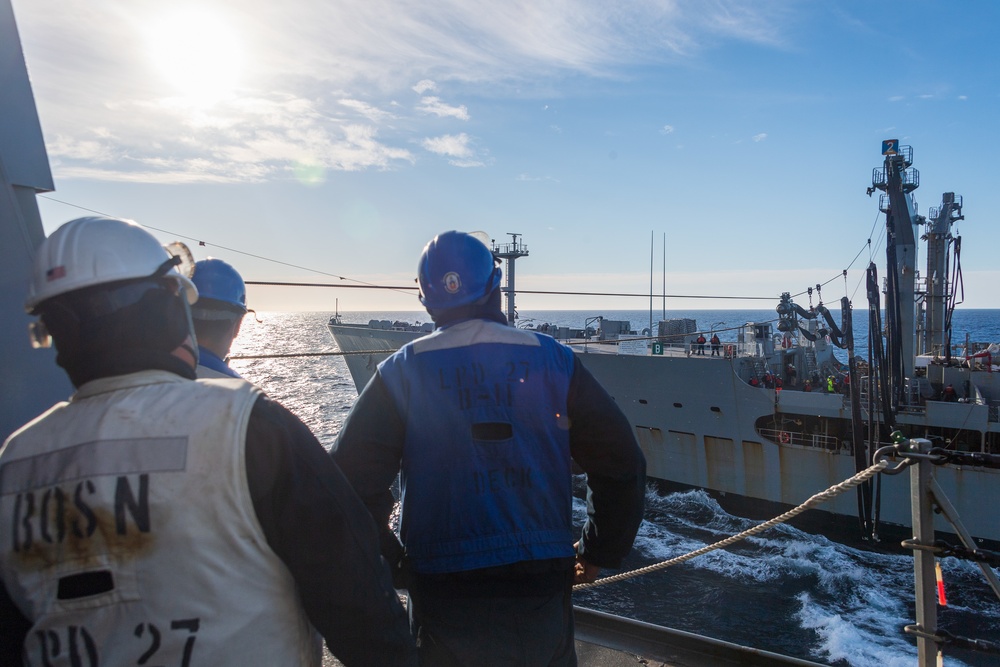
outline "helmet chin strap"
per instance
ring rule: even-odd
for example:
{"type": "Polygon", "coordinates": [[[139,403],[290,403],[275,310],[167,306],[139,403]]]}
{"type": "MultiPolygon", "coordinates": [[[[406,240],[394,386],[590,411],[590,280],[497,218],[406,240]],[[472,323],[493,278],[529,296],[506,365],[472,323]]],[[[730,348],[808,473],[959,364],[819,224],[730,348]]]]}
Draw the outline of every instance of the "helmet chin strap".
{"type": "Polygon", "coordinates": [[[193,340],[193,336],[189,335],[180,345],[171,352],[172,355],[189,366],[193,370],[197,369],[199,358],[199,353],[196,345],[193,340]]]}

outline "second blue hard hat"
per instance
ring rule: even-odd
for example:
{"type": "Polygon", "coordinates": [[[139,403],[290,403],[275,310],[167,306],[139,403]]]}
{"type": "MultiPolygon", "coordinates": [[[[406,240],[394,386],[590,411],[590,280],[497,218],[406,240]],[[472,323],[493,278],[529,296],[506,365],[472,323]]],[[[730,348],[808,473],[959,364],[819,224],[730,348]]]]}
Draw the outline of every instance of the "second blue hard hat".
{"type": "Polygon", "coordinates": [[[246,289],[244,280],[234,267],[221,259],[210,258],[196,262],[192,280],[198,289],[199,297],[197,307],[210,307],[212,300],[243,313],[247,312],[246,299],[246,289]]]}
{"type": "Polygon", "coordinates": [[[424,247],[418,265],[419,298],[422,304],[429,309],[442,310],[473,304],[490,295],[500,284],[501,272],[490,249],[472,234],[456,231],[449,231],[438,235],[424,247]]]}

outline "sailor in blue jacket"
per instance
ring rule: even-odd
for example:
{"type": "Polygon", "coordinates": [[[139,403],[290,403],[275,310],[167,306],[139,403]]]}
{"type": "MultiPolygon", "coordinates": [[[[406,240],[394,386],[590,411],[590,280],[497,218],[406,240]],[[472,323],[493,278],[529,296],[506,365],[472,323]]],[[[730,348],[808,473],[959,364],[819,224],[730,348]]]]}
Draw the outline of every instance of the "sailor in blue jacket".
{"type": "Polygon", "coordinates": [[[408,587],[411,624],[424,665],[472,665],[495,664],[575,665],[571,595],[573,582],[594,581],[601,567],[616,568],[629,551],[642,518],[646,463],[623,413],[570,349],[547,335],[509,327],[500,309],[500,270],[491,251],[473,235],[451,231],[436,236],[424,249],[418,268],[422,302],[438,326],[434,333],[411,342],[383,362],[357,400],[332,450],[332,456],[382,528],[382,552],[397,569],[397,585],[408,587]],[[579,533],[572,523],[572,467],[574,460],[587,474],[588,519],[579,533]],[[401,515],[398,538],[388,525],[395,501],[390,488],[400,473],[401,515]]]}

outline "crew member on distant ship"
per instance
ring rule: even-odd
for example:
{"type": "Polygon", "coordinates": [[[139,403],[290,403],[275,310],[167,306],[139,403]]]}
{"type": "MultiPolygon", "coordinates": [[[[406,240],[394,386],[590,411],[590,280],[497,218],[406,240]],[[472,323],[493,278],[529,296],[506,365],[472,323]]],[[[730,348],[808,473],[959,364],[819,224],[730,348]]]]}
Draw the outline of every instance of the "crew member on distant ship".
{"type": "Polygon", "coordinates": [[[958,398],[957,393],[952,384],[949,383],[944,389],[942,395],[942,400],[946,402],[957,402],[958,398]]]}
{"type": "Polygon", "coordinates": [[[786,376],[789,387],[795,387],[797,384],[797,371],[794,364],[788,363],[786,370],[786,376]]]}
{"type": "Polygon", "coordinates": [[[829,375],[827,379],[827,393],[836,393],[835,379],[833,375],[829,375]]]}
{"type": "Polygon", "coordinates": [[[705,349],[706,339],[703,334],[704,333],[699,333],[698,337],[696,340],[696,355],[705,355],[705,349]]]}
{"type": "Polygon", "coordinates": [[[711,343],[711,356],[719,356],[720,354],[721,342],[717,334],[713,332],[710,343],[711,343]]]}
{"type": "Polygon", "coordinates": [[[239,333],[242,321],[247,312],[245,283],[241,275],[228,263],[220,259],[210,258],[196,262],[192,280],[199,291],[199,300],[191,308],[192,318],[199,349],[199,359],[197,374],[199,378],[242,378],[239,374],[229,366],[227,358],[233,341],[239,333]]]}
{"type": "Polygon", "coordinates": [[[756,376],[752,376],[749,380],[748,384],[752,387],[756,388],[760,386],[760,382],[756,376]]]}

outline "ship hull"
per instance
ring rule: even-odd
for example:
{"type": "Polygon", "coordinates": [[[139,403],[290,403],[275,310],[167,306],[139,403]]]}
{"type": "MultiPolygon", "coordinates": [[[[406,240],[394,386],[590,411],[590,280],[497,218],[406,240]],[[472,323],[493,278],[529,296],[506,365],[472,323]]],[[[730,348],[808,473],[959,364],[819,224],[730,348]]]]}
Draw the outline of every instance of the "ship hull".
{"type": "MultiPolygon", "coordinates": [[[[840,394],[754,388],[741,380],[736,370],[737,360],[723,357],[680,357],[607,354],[590,344],[587,352],[576,349],[582,362],[613,397],[631,423],[647,460],[648,476],[679,488],[702,488],[718,498],[726,510],[738,515],[759,518],[765,510],[780,513],[855,475],[858,465],[849,446],[841,436],[850,419],[850,403],[840,394]],[[795,422],[822,424],[821,432],[808,433],[795,422]]],[[[1000,544],[1000,524],[993,509],[1000,506],[1000,469],[948,465],[935,467],[937,481],[980,546],[992,548],[1000,544]]],[[[364,325],[330,324],[330,331],[344,355],[359,391],[375,371],[377,364],[395,349],[422,334],[409,331],[374,330],[364,325]]],[[[909,474],[880,476],[880,518],[886,534],[907,535],[911,521],[909,474]]],[[[850,489],[808,513],[804,523],[817,532],[844,535],[843,526],[859,525],[858,491],[850,489]]],[[[936,527],[944,533],[955,533],[941,518],[936,527]]],[[[925,420],[936,418],[933,411],[920,417],[925,420]]],[[[954,410],[968,410],[974,406],[955,406],[954,410]]]]}

